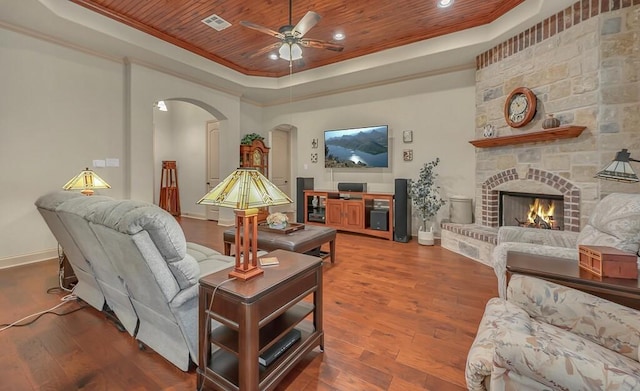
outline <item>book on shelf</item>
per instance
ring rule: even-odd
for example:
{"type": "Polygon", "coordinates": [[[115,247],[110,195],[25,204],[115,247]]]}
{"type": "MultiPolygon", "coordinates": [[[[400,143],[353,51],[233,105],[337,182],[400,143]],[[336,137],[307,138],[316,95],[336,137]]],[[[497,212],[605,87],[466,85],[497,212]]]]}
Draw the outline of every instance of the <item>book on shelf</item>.
{"type": "Polygon", "coordinates": [[[300,330],[294,328],[274,344],[261,355],[259,357],[259,364],[263,366],[268,366],[284,353],[301,338],[301,334],[300,330]]]}

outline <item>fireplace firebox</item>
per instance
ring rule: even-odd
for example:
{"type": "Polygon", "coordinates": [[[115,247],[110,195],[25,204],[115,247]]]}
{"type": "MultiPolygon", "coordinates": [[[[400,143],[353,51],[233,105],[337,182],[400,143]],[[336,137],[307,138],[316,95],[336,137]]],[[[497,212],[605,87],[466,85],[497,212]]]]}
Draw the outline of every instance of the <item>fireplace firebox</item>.
{"type": "Polygon", "coordinates": [[[499,226],[519,226],[533,228],[563,230],[564,224],[564,197],[561,195],[539,194],[516,192],[500,191],[499,202],[499,226]]]}

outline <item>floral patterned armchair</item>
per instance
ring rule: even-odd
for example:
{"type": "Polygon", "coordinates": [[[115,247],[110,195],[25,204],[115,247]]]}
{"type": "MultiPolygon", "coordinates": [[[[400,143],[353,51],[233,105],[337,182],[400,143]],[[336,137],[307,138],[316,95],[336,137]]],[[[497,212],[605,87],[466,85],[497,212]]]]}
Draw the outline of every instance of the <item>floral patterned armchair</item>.
{"type": "Polygon", "coordinates": [[[507,299],[493,298],[487,304],[474,341],[467,357],[466,376],[467,387],[469,391],[505,390],[640,390],[640,367],[638,347],[640,343],[640,312],[608,301],[577,290],[528,276],[513,275],[509,283],[506,295],[507,299]]]}
{"type": "Polygon", "coordinates": [[[493,267],[498,280],[499,297],[505,298],[507,285],[506,268],[507,251],[514,251],[563,258],[576,263],[578,259],[578,245],[583,244],[615,247],[620,250],[631,253],[637,253],[640,249],[640,194],[613,193],[602,199],[593,210],[588,223],[580,233],[574,232],[503,226],[498,231],[498,244],[493,253],[493,267]]]}

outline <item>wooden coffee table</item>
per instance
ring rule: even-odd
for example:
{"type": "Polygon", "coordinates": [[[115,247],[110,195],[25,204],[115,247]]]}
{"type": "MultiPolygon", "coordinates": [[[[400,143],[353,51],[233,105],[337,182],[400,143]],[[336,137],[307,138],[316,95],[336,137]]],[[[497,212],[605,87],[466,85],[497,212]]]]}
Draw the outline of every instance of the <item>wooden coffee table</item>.
{"type": "Polygon", "coordinates": [[[264,267],[264,274],[247,281],[228,281],[229,268],[200,278],[199,303],[199,367],[197,371],[198,390],[203,389],[245,391],[272,390],[293,367],[309,352],[317,346],[324,350],[322,287],[322,262],[320,258],[282,250],[276,250],[264,256],[278,258],[280,265],[264,267]],[[259,365],[258,357],[294,328],[301,332],[301,338],[267,367],[259,365]],[[211,332],[207,322],[207,315],[213,320],[220,322],[211,332]],[[313,296],[312,301],[304,300],[309,294],[313,296]]]}
{"type": "Polygon", "coordinates": [[[600,277],[580,268],[578,262],[560,258],[509,251],[507,255],[507,274],[519,274],[532,276],[577,289],[595,295],[631,308],[640,309],[640,284],[639,280],[600,277]]]}
{"type": "MultiPolygon", "coordinates": [[[[320,227],[307,225],[305,228],[287,234],[260,230],[258,232],[258,237],[257,241],[258,249],[268,251],[280,249],[301,253],[305,253],[318,248],[325,243],[329,243],[330,249],[329,254],[331,263],[335,263],[336,256],[335,252],[336,229],[328,227],[320,227]]],[[[224,251],[225,255],[230,255],[231,250],[231,246],[235,241],[235,228],[223,231],[224,251]]]]}

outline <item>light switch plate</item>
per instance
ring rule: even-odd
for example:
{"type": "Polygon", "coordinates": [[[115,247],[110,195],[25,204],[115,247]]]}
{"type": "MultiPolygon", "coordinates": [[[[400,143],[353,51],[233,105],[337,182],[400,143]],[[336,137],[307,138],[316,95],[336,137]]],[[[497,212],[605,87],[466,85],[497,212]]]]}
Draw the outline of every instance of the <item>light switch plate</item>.
{"type": "Polygon", "coordinates": [[[109,167],[119,167],[119,159],[117,158],[107,158],[106,161],[106,166],[109,167]]]}
{"type": "Polygon", "coordinates": [[[105,167],[106,163],[105,164],[105,160],[93,160],[93,167],[105,167]]]}

